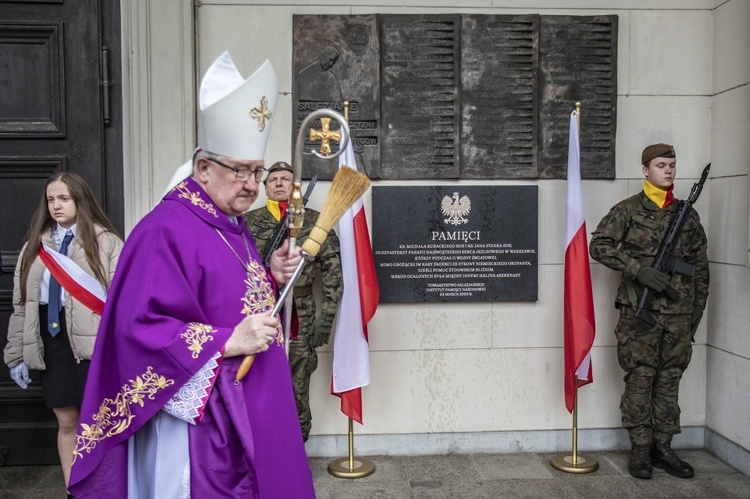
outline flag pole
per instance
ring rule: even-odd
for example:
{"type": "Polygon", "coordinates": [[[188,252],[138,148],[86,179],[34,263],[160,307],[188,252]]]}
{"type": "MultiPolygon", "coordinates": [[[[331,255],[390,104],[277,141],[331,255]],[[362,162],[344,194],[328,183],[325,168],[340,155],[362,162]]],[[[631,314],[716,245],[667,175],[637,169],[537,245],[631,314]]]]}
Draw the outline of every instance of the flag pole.
{"type": "MultiPolygon", "coordinates": [[[[578,430],[577,425],[577,399],[578,389],[576,386],[575,396],[572,414],[572,454],[564,453],[556,455],[550,461],[551,466],[560,471],[571,473],[582,474],[590,473],[596,471],[600,465],[595,459],[578,454],[577,447],[578,441],[577,434],[578,430]]],[[[581,114],[581,102],[575,102],[576,112],[576,120],[579,138],[580,136],[581,114]]]]}
{"type": "Polygon", "coordinates": [[[331,475],[341,478],[346,478],[351,479],[362,478],[371,475],[375,470],[375,466],[374,462],[366,458],[360,457],[354,458],[354,443],[353,420],[348,418],[348,458],[337,458],[329,463],[328,470],[331,475]]]}
{"type": "MultiPolygon", "coordinates": [[[[360,457],[355,459],[354,454],[354,439],[353,422],[352,418],[348,418],[348,458],[337,458],[330,462],[328,468],[329,473],[335,477],[353,479],[366,477],[374,473],[376,467],[373,461],[360,457]]],[[[345,121],[348,123],[349,106],[349,101],[343,101],[345,121]]]]}
{"type": "Polygon", "coordinates": [[[576,388],[576,396],[572,415],[573,419],[572,434],[572,454],[566,453],[558,454],[551,458],[550,463],[552,467],[560,471],[571,473],[582,474],[590,473],[596,471],[600,465],[595,459],[581,455],[577,451],[577,394],[578,390],[576,388]]]}

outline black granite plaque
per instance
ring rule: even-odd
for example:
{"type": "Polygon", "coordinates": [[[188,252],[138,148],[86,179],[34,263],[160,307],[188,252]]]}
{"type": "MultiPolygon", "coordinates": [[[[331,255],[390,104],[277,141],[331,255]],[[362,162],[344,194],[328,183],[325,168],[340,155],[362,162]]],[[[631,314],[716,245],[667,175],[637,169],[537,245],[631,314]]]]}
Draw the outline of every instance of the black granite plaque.
{"type": "Polygon", "coordinates": [[[373,186],[372,193],[373,250],[382,303],[463,302],[536,301],[538,294],[538,195],[536,186],[441,186],[393,187],[373,186]]]}
{"type": "MultiPolygon", "coordinates": [[[[344,114],[343,101],[350,101],[349,124],[358,169],[372,177],[374,169],[378,169],[380,164],[379,130],[380,126],[380,84],[379,71],[380,51],[376,19],[375,15],[337,16],[304,16],[294,15],[293,20],[293,79],[292,98],[294,109],[294,118],[292,122],[292,145],[294,146],[299,128],[306,116],[316,109],[330,108],[344,114]]],[[[311,141],[306,130],[306,142],[303,157],[303,178],[310,178],[317,173],[320,179],[332,179],[338,168],[337,160],[320,159],[310,153],[312,148],[319,149],[320,141],[311,141]]],[[[337,142],[331,141],[331,153],[338,151],[339,146],[337,142]]],[[[330,126],[331,131],[339,130],[335,121],[330,126]]],[[[322,130],[319,119],[314,125],[315,129],[322,130]]],[[[277,159],[268,158],[272,162],[277,159]]]]}
{"type": "Polygon", "coordinates": [[[618,16],[542,16],[540,47],[540,85],[541,89],[539,178],[566,178],[567,168],[569,119],[577,101],[581,102],[581,178],[615,179],[615,146],[617,89],[616,81],[618,16]]]}
{"type": "Polygon", "coordinates": [[[464,15],[462,19],[461,42],[462,49],[461,76],[462,91],[461,178],[537,178],[537,91],[539,16],[504,16],[464,15]]]}
{"type": "Polygon", "coordinates": [[[455,178],[460,176],[459,167],[459,38],[460,24],[458,15],[382,15],[381,20],[381,87],[383,125],[381,129],[381,177],[389,179],[455,178]]]}

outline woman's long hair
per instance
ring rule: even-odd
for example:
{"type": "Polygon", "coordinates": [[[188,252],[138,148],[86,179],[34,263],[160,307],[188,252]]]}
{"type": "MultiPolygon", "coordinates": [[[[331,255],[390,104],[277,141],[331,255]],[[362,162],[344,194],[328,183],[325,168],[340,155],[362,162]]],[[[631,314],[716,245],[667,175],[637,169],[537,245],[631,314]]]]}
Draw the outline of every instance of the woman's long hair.
{"type": "Polygon", "coordinates": [[[90,188],[80,175],[70,172],[60,172],[54,174],[47,180],[38,206],[33,216],[29,227],[27,239],[28,243],[22,255],[20,274],[20,283],[21,305],[26,302],[26,286],[29,272],[32,264],[38,254],[40,244],[44,233],[53,229],[56,224],[49,211],[47,199],[47,188],[52,182],[60,181],[67,185],[70,194],[76,206],[76,214],[77,238],[84,250],[86,259],[96,278],[107,290],[108,286],[108,277],[100,260],[99,251],[99,243],[96,232],[96,224],[120,238],[119,234],[107,217],[96,200],[90,188]]]}

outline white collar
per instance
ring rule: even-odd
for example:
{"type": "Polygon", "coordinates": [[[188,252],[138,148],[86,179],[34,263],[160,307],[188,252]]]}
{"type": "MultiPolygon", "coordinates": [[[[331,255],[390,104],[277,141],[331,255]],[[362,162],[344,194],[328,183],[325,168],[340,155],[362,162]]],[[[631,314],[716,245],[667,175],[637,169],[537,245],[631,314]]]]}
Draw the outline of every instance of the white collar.
{"type": "Polygon", "coordinates": [[[69,230],[72,231],[74,238],[77,236],[77,224],[75,224],[71,227],[67,229],[63,227],[59,224],[56,224],[55,233],[57,238],[61,243],[69,230]]]}

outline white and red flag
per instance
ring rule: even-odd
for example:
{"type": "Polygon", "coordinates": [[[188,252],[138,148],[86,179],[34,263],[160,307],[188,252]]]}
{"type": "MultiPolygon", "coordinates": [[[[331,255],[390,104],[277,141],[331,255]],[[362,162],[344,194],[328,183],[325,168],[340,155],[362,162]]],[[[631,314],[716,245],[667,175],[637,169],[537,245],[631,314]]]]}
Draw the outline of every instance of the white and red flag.
{"type": "Polygon", "coordinates": [[[44,264],[58,282],[67,292],[92,311],[101,316],[106,299],[107,293],[99,281],[87,273],[70,258],[40,243],[39,256],[44,264]]]}
{"type": "MultiPolygon", "coordinates": [[[[361,387],[370,384],[369,351],[367,325],[375,313],[379,299],[379,291],[366,216],[361,197],[344,214],[339,221],[339,229],[340,249],[344,290],[339,306],[335,326],[333,357],[333,375],[331,392],[341,398],[341,411],[351,419],[362,424],[362,406],[361,387]]],[[[339,167],[347,166],[356,170],[356,163],[350,139],[345,150],[339,157],[339,167]]]]}
{"type": "Polygon", "coordinates": [[[565,403],[568,411],[572,412],[575,404],[577,388],[593,381],[590,353],[595,334],[595,320],[586,229],[583,206],[580,170],[580,150],[579,133],[576,112],[572,112],[570,123],[567,183],[566,245],[564,271],[564,373],[565,403]]]}

